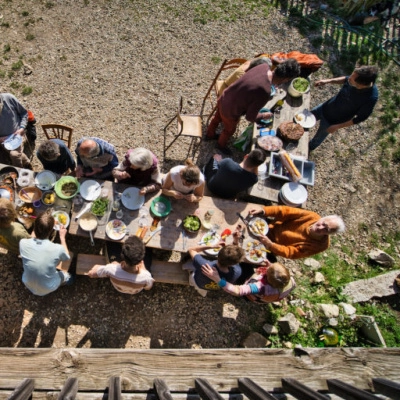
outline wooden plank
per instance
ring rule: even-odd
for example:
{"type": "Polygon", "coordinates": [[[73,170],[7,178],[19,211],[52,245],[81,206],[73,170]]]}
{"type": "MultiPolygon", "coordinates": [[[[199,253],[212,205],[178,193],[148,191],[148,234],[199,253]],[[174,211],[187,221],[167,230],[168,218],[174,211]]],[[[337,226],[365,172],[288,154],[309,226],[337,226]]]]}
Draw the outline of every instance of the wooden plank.
{"type": "Polygon", "coordinates": [[[79,391],[94,391],[107,387],[109,378],[113,376],[121,376],[122,391],[146,391],[153,387],[153,380],[160,377],[165,381],[172,393],[186,391],[194,387],[194,378],[206,378],[218,392],[228,392],[238,387],[237,378],[249,377],[265,390],[270,391],[274,388],[281,387],[281,377],[290,377],[315,390],[327,390],[326,379],[339,379],[360,389],[369,390],[372,378],[383,378],[400,382],[400,372],[398,368],[400,361],[400,348],[380,348],[373,349],[359,348],[304,348],[301,356],[296,356],[292,350],[276,349],[237,349],[193,350],[189,349],[171,350],[158,349],[148,350],[108,349],[44,349],[0,348],[0,390],[14,389],[24,377],[35,378],[35,390],[57,391],[63,385],[66,375],[79,378],[79,391]]]}
{"type": "Polygon", "coordinates": [[[84,254],[80,253],[77,257],[76,270],[76,274],[79,275],[86,275],[92,267],[96,264],[104,265],[108,262],[106,262],[106,257],[102,255],[88,254],[84,254]]]}

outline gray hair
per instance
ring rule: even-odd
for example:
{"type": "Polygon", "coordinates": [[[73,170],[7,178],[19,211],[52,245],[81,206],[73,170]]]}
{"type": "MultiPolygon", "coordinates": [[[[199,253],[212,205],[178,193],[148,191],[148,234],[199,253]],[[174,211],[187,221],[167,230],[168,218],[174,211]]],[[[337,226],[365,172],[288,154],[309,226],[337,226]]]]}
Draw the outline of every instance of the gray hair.
{"type": "Polygon", "coordinates": [[[329,219],[335,222],[336,228],[335,230],[330,233],[334,234],[341,233],[345,231],[345,224],[343,220],[340,216],[336,215],[330,215],[323,217],[324,220],[329,219]]]}
{"type": "Polygon", "coordinates": [[[140,148],[138,148],[134,149],[129,155],[129,160],[132,165],[138,168],[143,171],[144,171],[150,168],[153,164],[153,156],[152,152],[147,149],[138,147],[140,148]]]}

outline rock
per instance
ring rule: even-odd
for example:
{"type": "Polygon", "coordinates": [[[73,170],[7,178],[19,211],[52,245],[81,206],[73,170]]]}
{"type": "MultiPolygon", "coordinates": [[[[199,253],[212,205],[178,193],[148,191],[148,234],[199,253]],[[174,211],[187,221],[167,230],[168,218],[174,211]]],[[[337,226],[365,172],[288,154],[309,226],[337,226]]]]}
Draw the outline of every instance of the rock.
{"type": "Polygon", "coordinates": [[[356,308],[354,307],[350,304],[341,302],[342,303],[338,303],[340,304],[338,305],[342,307],[345,313],[345,314],[350,315],[354,315],[356,312],[356,308]]]}
{"type": "Polygon", "coordinates": [[[339,308],[337,305],[333,304],[318,304],[318,306],[323,313],[325,317],[330,318],[339,316],[339,308]]]}
{"type": "Polygon", "coordinates": [[[314,279],[314,283],[323,283],[325,280],[325,278],[323,274],[319,272],[315,272],[314,279]]]}
{"type": "Polygon", "coordinates": [[[337,326],[338,324],[338,320],[335,318],[330,318],[328,321],[328,325],[331,326],[337,326]]]}
{"type": "Polygon", "coordinates": [[[316,270],[321,268],[321,264],[316,260],[311,258],[308,258],[304,260],[304,265],[308,266],[309,267],[313,270],[316,270]]]}
{"type": "Polygon", "coordinates": [[[395,261],[391,256],[381,250],[377,249],[371,251],[368,255],[369,259],[379,264],[386,267],[390,267],[394,265],[395,261]]]}
{"type": "Polygon", "coordinates": [[[355,281],[348,284],[342,289],[342,294],[348,296],[351,301],[355,303],[367,301],[373,297],[383,297],[392,295],[400,292],[400,288],[394,283],[400,272],[400,270],[395,270],[388,273],[377,276],[373,278],[355,281]]]}
{"type": "Polygon", "coordinates": [[[358,314],[357,319],[361,322],[361,326],[360,330],[361,334],[369,340],[381,346],[386,347],[386,344],[384,339],[382,336],[378,326],[375,321],[374,317],[372,316],[359,316],[358,314]]]}
{"type": "Polygon", "coordinates": [[[273,325],[269,324],[265,324],[263,327],[264,331],[269,335],[274,334],[278,334],[278,329],[273,325]]]}
{"type": "Polygon", "coordinates": [[[352,193],[355,193],[357,191],[356,188],[350,185],[346,184],[345,183],[342,187],[352,193]]]}
{"type": "Polygon", "coordinates": [[[306,316],[306,314],[302,308],[298,307],[296,308],[296,312],[299,316],[304,317],[306,316]]]}
{"type": "Polygon", "coordinates": [[[245,348],[261,348],[266,347],[272,343],[265,338],[265,337],[260,334],[256,332],[252,332],[243,340],[242,345],[245,348]]]}
{"type": "Polygon", "coordinates": [[[278,323],[281,330],[286,334],[296,334],[301,324],[300,323],[292,313],[288,313],[288,314],[278,320],[278,323]]]}
{"type": "Polygon", "coordinates": [[[293,345],[292,343],[288,341],[283,341],[285,342],[282,342],[283,347],[291,349],[292,347],[293,349],[293,345]]]}

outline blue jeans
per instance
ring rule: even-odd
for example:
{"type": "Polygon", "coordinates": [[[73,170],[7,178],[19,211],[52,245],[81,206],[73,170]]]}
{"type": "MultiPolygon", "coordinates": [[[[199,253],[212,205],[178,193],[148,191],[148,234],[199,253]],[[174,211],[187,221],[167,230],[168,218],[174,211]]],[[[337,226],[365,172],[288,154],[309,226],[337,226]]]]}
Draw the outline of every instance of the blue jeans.
{"type": "Polygon", "coordinates": [[[317,121],[320,120],[320,124],[318,129],[312,140],[309,143],[309,151],[312,151],[316,149],[326,138],[329,134],[327,131],[327,129],[331,124],[324,118],[322,110],[323,103],[313,108],[311,111],[315,116],[317,121]]]}

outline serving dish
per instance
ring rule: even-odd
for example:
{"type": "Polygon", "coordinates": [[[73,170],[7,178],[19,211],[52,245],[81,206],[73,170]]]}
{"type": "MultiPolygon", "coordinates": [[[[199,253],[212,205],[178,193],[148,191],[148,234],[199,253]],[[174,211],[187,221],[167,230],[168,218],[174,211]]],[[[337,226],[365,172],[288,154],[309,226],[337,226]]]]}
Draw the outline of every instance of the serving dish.
{"type": "Polygon", "coordinates": [[[32,187],[26,187],[20,190],[18,194],[19,197],[23,202],[28,203],[32,203],[36,201],[41,200],[42,195],[42,191],[33,185],[32,187]]]}
{"type": "Polygon", "coordinates": [[[183,221],[183,228],[189,233],[196,233],[200,230],[201,224],[200,218],[198,216],[191,214],[185,217],[183,221]]]}
{"type": "Polygon", "coordinates": [[[80,187],[79,181],[74,177],[70,176],[62,176],[56,183],[54,187],[54,189],[58,197],[62,199],[70,199],[74,197],[79,191],[80,187]]]}
{"type": "Polygon", "coordinates": [[[294,117],[294,121],[298,124],[307,129],[314,127],[316,123],[316,118],[314,114],[310,111],[308,110],[304,110],[301,112],[297,113],[294,117]]]}
{"type": "Polygon", "coordinates": [[[48,170],[45,170],[38,173],[35,178],[35,185],[40,189],[45,191],[49,190],[53,188],[57,180],[56,176],[53,172],[48,170]]]}
{"type": "Polygon", "coordinates": [[[245,256],[248,261],[255,264],[259,264],[263,262],[267,259],[267,252],[263,244],[257,240],[253,240],[255,241],[248,241],[244,247],[245,252],[245,256]]]}
{"type": "Polygon", "coordinates": [[[154,198],[151,203],[150,208],[153,214],[159,217],[164,217],[168,215],[171,211],[172,208],[170,200],[168,198],[161,196],[154,198]]]}

